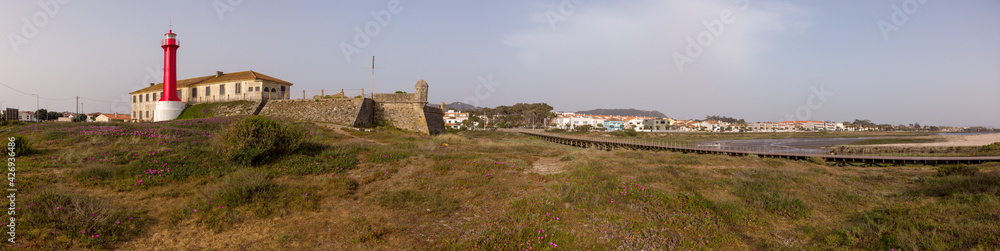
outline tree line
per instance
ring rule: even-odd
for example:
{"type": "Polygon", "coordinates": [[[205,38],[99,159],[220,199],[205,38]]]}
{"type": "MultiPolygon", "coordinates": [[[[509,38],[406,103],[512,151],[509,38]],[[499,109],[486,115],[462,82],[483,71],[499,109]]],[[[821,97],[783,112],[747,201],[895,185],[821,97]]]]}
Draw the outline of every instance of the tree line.
{"type": "Polygon", "coordinates": [[[479,123],[478,127],[483,128],[487,127],[504,128],[543,127],[548,120],[557,116],[552,112],[553,107],[545,103],[518,103],[511,106],[502,105],[492,108],[485,107],[478,110],[471,109],[464,111],[470,114],[470,118],[463,122],[463,125],[470,128],[474,127],[475,123],[479,123]]]}
{"type": "MultiPolygon", "coordinates": [[[[44,121],[56,120],[64,116],[63,114],[58,112],[52,111],[48,111],[45,109],[39,109],[34,112],[35,116],[35,120],[44,121]]],[[[88,117],[84,114],[78,114],[72,118],[74,122],[86,121],[88,117]]]]}

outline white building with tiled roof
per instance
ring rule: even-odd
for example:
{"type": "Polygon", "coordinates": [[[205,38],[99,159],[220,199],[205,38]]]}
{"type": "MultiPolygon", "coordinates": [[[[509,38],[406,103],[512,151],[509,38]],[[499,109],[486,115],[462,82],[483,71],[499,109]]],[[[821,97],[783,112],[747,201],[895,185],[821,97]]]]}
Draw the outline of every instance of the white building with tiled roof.
{"type": "Polygon", "coordinates": [[[36,121],[35,114],[33,111],[20,111],[19,114],[19,120],[22,121],[36,121]]]}
{"type": "Polygon", "coordinates": [[[128,121],[132,118],[130,116],[116,113],[112,114],[99,114],[95,120],[97,122],[121,122],[128,121]]]}
{"type": "Polygon", "coordinates": [[[459,129],[463,126],[462,124],[465,120],[469,119],[469,113],[464,113],[453,110],[449,110],[445,112],[443,117],[445,124],[445,126],[454,129],[459,129]]]}
{"type": "MultiPolygon", "coordinates": [[[[186,79],[177,81],[177,95],[185,104],[190,105],[201,103],[224,102],[241,100],[258,101],[262,99],[274,100],[279,99],[289,99],[292,83],[252,71],[244,71],[242,72],[228,73],[218,72],[214,75],[186,79]]],[[[131,92],[132,101],[131,108],[131,119],[141,121],[153,121],[157,101],[162,97],[163,83],[159,84],[152,84],[148,87],[131,92]]]]}
{"type": "Polygon", "coordinates": [[[646,119],[656,119],[652,117],[630,116],[598,115],[593,115],[569,113],[563,113],[561,114],[557,114],[556,118],[552,120],[551,124],[557,128],[571,130],[578,126],[589,125],[593,127],[604,127],[604,121],[621,121],[625,122],[624,127],[628,129],[641,129],[643,126],[642,121],[646,119]]]}

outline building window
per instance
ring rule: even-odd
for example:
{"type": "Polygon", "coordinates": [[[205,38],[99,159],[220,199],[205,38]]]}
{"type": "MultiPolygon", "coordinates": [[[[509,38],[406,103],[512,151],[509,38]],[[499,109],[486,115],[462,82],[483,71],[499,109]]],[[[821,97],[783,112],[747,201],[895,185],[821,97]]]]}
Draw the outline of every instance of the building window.
{"type": "Polygon", "coordinates": [[[136,112],[133,111],[132,116],[132,117],[136,117],[136,112]]]}
{"type": "Polygon", "coordinates": [[[258,86],[255,88],[256,89],[254,90],[259,92],[260,90],[260,86],[258,86]]]}
{"type": "Polygon", "coordinates": [[[191,88],[191,97],[197,97],[197,88],[191,88]]]}
{"type": "Polygon", "coordinates": [[[182,90],[178,89],[176,92],[176,97],[181,98],[179,97],[183,97],[182,92],[182,90]]]}
{"type": "Polygon", "coordinates": [[[272,88],[270,92],[273,93],[277,92],[276,91],[276,88],[272,88]]]}
{"type": "Polygon", "coordinates": [[[157,94],[155,93],[153,93],[153,95],[152,99],[155,100],[157,99],[157,94]]]}
{"type": "Polygon", "coordinates": [[[285,86],[281,86],[281,92],[285,92],[286,88],[285,90],[285,86]]]}
{"type": "Polygon", "coordinates": [[[264,92],[269,92],[269,88],[268,87],[264,87],[264,91],[263,89],[264,92]]]}
{"type": "Polygon", "coordinates": [[[210,86],[206,86],[205,89],[206,96],[210,96],[210,86]]]}
{"type": "Polygon", "coordinates": [[[253,92],[254,88],[252,87],[248,87],[248,92],[253,92]]]}
{"type": "Polygon", "coordinates": [[[148,92],[145,96],[145,101],[149,102],[147,101],[151,100],[149,98],[149,94],[148,92]]]}
{"type": "Polygon", "coordinates": [[[234,90],[236,91],[234,92],[238,94],[241,93],[241,83],[236,83],[235,85],[236,85],[234,90]]]}
{"type": "Polygon", "coordinates": [[[137,97],[136,99],[136,95],[133,95],[132,103],[136,103],[137,97]]]}
{"type": "Polygon", "coordinates": [[[144,118],[148,119],[149,117],[149,111],[145,111],[145,115],[144,118]]]}
{"type": "Polygon", "coordinates": [[[220,84],[219,87],[219,93],[220,95],[224,95],[225,93],[225,85],[220,84]]]}

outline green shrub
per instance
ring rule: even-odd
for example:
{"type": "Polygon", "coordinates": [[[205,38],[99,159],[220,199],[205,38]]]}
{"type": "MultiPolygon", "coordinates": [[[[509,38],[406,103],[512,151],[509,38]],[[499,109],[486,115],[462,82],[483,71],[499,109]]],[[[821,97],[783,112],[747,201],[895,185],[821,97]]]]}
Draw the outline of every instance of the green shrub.
{"type": "Polygon", "coordinates": [[[953,175],[974,175],[980,172],[978,168],[962,165],[947,165],[945,166],[941,166],[937,168],[937,172],[935,176],[941,177],[953,175]]]}
{"type": "Polygon", "coordinates": [[[825,165],[826,163],[825,159],[820,157],[809,157],[806,159],[810,162],[815,163],[813,164],[825,165]]]}
{"type": "Polygon", "coordinates": [[[591,130],[592,128],[592,126],[588,125],[580,125],[582,126],[577,126],[572,130],[575,132],[587,132],[591,130]]]}
{"type": "Polygon", "coordinates": [[[252,169],[243,169],[233,173],[226,179],[224,185],[215,193],[215,199],[220,203],[230,206],[238,206],[262,201],[276,196],[280,190],[279,186],[271,181],[265,171],[252,169]]]}
{"type": "Polygon", "coordinates": [[[18,156],[33,153],[34,149],[31,143],[26,139],[22,136],[14,136],[13,146],[10,145],[11,142],[8,140],[7,149],[13,147],[15,155],[18,156]]]}
{"type": "Polygon", "coordinates": [[[638,136],[638,132],[633,129],[625,129],[621,130],[616,130],[609,133],[609,135],[615,136],[618,137],[634,137],[638,136]]]}
{"type": "Polygon", "coordinates": [[[18,120],[14,120],[10,121],[4,121],[0,122],[0,126],[15,126],[24,125],[24,123],[18,120]]]}
{"type": "Polygon", "coordinates": [[[984,145],[982,148],[983,151],[994,150],[998,148],[1000,148],[1000,142],[996,142],[988,145],[984,145]]]}
{"type": "Polygon", "coordinates": [[[626,129],[622,131],[628,136],[633,137],[634,137],[638,136],[638,132],[633,129],[626,129]]]}
{"type": "Polygon", "coordinates": [[[252,116],[235,123],[221,135],[219,142],[219,153],[225,158],[237,164],[248,165],[258,165],[283,154],[294,152],[304,141],[303,132],[291,126],[260,116],[252,116]]]}

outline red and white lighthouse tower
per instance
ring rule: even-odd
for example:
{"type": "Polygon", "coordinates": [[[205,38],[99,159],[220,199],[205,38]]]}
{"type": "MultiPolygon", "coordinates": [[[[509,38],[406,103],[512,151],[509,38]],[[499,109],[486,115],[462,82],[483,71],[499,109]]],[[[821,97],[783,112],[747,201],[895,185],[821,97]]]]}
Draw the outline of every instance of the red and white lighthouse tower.
{"type": "Polygon", "coordinates": [[[164,51],[164,57],[163,92],[159,101],[157,102],[154,114],[154,121],[169,121],[177,118],[184,109],[185,105],[179,98],[177,94],[176,77],[176,52],[180,45],[175,33],[170,30],[161,42],[161,46],[164,51]]]}

